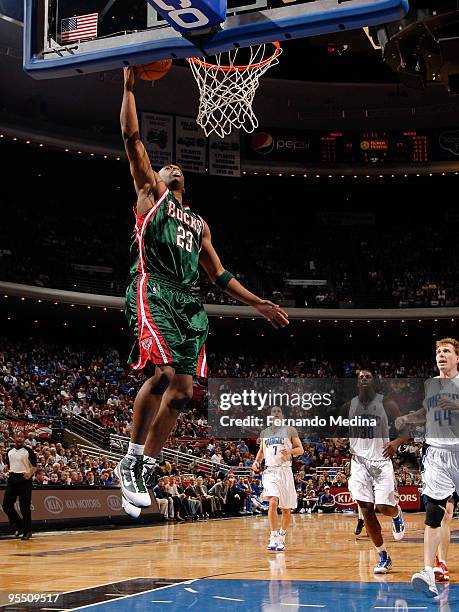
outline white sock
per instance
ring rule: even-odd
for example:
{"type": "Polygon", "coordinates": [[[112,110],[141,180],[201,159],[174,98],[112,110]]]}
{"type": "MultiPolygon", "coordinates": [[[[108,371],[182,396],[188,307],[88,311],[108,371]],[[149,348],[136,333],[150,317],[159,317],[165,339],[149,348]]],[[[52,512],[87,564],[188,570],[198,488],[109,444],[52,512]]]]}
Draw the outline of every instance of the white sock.
{"type": "Polygon", "coordinates": [[[129,446],[128,448],[127,455],[131,456],[135,455],[136,456],[143,455],[144,449],[144,445],[137,444],[130,442],[129,441],[129,446]]]}
{"type": "Polygon", "coordinates": [[[278,535],[278,531],[271,531],[271,537],[278,535]]]}
{"type": "Polygon", "coordinates": [[[385,545],[386,544],[382,544],[380,547],[376,547],[376,549],[378,552],[379,553],[383,552],[387,552],[385,545]]]}
{"type": "Polygon", "coordinates": [[[425,568],[425,570],[430,572],[434,570],[433,569],[431,566],[425,566],[424,570],[425,568]]]}
{"type": "Polygon", "coordinates": [[[149,466],[153,467],[156,463],[156,459],[153,457],[148,455],[144,455],[144,462],[149,466]]]}
{"type": "Polygon", "coordinates": [[[278,535],[285,536],[286,534],[286,530],[285,530],[281,528],[278,533],[280,534],[278,535]]]}
{"type": "Polygon", "coordinates": [[[439,559],[439,562],[445,564],[446,566],[446,561],[442,559],[439,559]]]}

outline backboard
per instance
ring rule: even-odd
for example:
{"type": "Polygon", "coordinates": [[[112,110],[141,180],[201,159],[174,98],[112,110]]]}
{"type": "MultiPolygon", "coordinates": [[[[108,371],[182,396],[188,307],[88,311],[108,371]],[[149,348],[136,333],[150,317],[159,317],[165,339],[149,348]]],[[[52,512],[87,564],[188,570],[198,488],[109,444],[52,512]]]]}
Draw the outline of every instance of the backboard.
{"type": "Polygon", "coordinates": [[[226,21],[211,29],[195,28],[193,21],[179,32],[154,9],[153,5],[164,7],[171,13],[181,16],[180,22],[186,22],[187,16],[201,0],[25,0],[24,37],[24,70],[37,79],[62,77],[120,68],[124,65],[145,63],[158,59],[171,59],[210,55],[222,51],[276,40],[280,41],[391,22],[402,18],[409,8],[409,0],[227,0],[226,21]]]}

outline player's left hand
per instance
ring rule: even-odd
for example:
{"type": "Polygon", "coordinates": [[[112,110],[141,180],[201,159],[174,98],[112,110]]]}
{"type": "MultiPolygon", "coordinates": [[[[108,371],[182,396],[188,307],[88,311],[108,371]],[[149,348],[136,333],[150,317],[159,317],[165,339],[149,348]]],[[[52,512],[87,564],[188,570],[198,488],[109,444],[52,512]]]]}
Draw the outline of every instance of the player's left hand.
{"type": "Polygon", "coordinates": [[[291,460],[292,455],[291,454],[288,450],[284,449],[282,451],[281,449],[280,455],[283,461],[287,461],[291,460]]]}
{"type": "Polygon", "coordinates": [[[398,444],[393,441],[392,442],[388,442],[384,445],[383,456],[386,458],[390,458],[394,455],[395,455],[398,449],[398,444]]]}
{"type": "Polygon", "coordinates": [[[135,82],[135,74],[134,69],[132,66],[128,66],[123,68],[125,88],[132,92],[135,82]]]}
{"type": "Polygon", "coordinates": [[[457,401],[452,400],[445,397],[440,398],[440,399],[438,404],[440,409],[446,410],[459,411],[459,402],[457,401]]]}
{"type": "Polygon", "coordinates": [[[270,322],[272,326],[276,329],[287,326],[289,322],[287,313],[283,310],[277,305],[268,300],[263,300],[259,303],[254,305],[254,308],[266,319],[270,322]]]}

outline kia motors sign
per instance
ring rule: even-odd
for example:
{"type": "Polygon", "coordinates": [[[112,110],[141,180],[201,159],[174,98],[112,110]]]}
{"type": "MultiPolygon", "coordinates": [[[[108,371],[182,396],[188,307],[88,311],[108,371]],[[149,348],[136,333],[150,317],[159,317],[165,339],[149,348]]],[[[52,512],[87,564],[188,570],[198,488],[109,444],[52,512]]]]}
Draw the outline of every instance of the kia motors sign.
{"type": "MultiPolygon", "coordinates": [[[[419,489],[415,486],[404,486],[398,487],[399,503],[402,510],[407,510],[420,511],[420,496],[419,489]]],[[[330,492],[335,498],[336,505],[339,510],[357,510],[357,505],[353,500],[351,494],[347,488],[331,487],[330,492]]]]}
{"type": "MultiPolygon", "coordinates": [[[[126,516],[121,506],[121,490],[116,488],[99,488],[95,487],[77,488],[34,487],[32,494],[32,521],[49,521],[79,519],[93,519],[98,518],[103,519],[121,517],[126,516]]],[[[152,516],[159,513],[158,504],[152,495],[152,506],[142,509],[142,516],[152,516]]],[[[3,486],[0,490],[0,527],[8,523],[7,517],[1,507],[5,490],[3,486]]]]}
{"type": "Polygon", "coordinates": [[[339,510],[357,510],[357,504],[353,501],[352,496],[348,489],[343,487],[341,488],[336,488],[334,487],[330,489],[330,493],[334,496],[336,505],[339,510]]]}
{"type": "Polygon", "coordinates": [[[402,487],[398,487],[399,501],[400,507],[404,510],[409,510],[420,511],[420,492],[418,487],[414,486],[404,486],[402,487]]]}

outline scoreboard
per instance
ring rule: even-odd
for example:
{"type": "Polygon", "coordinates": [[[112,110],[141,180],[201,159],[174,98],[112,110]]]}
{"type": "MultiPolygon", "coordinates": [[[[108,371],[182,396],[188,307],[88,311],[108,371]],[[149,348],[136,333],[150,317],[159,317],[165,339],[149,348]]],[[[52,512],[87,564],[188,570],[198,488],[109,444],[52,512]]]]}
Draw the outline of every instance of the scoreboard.
{"type": "Polygon", "coordinates": [[[369,131],[357,133],[334,131],[320,135],[320,163],[359,163],[365,166],[372,166],[383,165],[387,163],[428,163],[431,159],[429,136],[426,132],[413,131],[369,131]]]}
{"type": "MultiPolygon", "coordinates": [[[[344,164],[368,167],[376,167],[391,164],[429,164],[433,159],[432,151],[435,147],[436,138],[433,132],[410,130],[326,131],[298,130],[274,128],[270,129],[263,128],[250,135],[243,135],[243,148],[246,159],[272,161],[330,165],[344,164]]],[[[456,132],[447,132],[452,142],[456,141],[456,132]]],[[[457,140],[459,143],[459,131],[457,131],[457,140]]],[[[459,144],[457,154],[459,158],[459,144]]],[[[454,150],[453,145],[449,147],[454,150]]]]}

